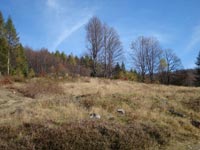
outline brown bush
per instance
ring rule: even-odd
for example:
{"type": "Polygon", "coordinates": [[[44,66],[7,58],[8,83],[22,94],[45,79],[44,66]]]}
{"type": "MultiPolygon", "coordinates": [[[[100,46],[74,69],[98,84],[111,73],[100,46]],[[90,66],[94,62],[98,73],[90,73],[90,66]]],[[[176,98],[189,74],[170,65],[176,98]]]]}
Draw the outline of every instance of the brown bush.
{"type": "Polygon", "coordinates": [[[148,124],[144,124],[143,127],[144,125],[144,130],[149,134],[151,138],[155,140],[159,145],[164,145],[168,143],[172,135],[171,136],[171,131],[170,133],[168,128],[156,125],[148,124]]]}
{"type": "Polygon", "coordinates": [[[27,97],[34,98],[38,95],[41,94],[62,94],[63,92],[62,86],[61,88],[56,82],[48,81],[37,81],[39,82],[35,82],[29,83],[23,88],[18,89],[19,92],[23,94],[23,95],[27,97]]]}
{"type": "Polygon", "coordinates": [[[76,100],[79,102],[80,106],[85,107],[83,108],[89,109],[95,105],[95,98],[97,97],[96,94],[83,94],[85,95],[80,95],[76,97],[76,100]]]}
{"type": "Polygon", "coordinates": [[[12,78],[8,76],[6,76],[1,79],[0,80],[0,85],[8,85],[13,83],[12,78]]]}
{"type": "Polygon", "coordinates": [[[15,76],[12,77],[12,78],[14,82],[26,82],[26,81],[25,77],[15,76]]]}
{"type": "Polygon", "coordinates": [[[148,127],[149,126],[144,126],[138,123],[134,123],[127,126],[118,124],[92,121],[83,121],[85,122],[78,123],[76,122],[64,124],[58,127],[54,128],[50,128],[43,125],[33,124],[26,123],[21,126],[16,128],[6,127],[7,126],[0,127],[0,148],[10,150],[14,149],[17,150],[33,149],[42,150],[67,150],[71,149],[77,150],[81,149],[82,150],[100,150],[111,149],[116,150],[121,149],[125,150],[134,149],[140,150],[149,149],[154,149],[158,146],[164,146],[169,139],[169,137],[163,134],[170,135],[166,130],[164,131],[158,127],[154,126],[148,127]]]}
{"type": "Polygon", "coordinates": [[[80,101],[80,103],[84,108],[89,109],[93,106],[94,106],[95,103],[93,99],[84,99],[80,101]]]}

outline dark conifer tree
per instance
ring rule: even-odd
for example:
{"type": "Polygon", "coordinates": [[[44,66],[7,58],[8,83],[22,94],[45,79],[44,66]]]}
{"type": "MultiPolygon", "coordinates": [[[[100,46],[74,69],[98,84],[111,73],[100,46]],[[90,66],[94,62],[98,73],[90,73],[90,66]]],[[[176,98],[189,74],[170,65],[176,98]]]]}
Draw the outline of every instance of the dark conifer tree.
{"type": "Polygon", "coordinates": [[[12,21],[11,17],[10,16],[5,24],[5,36],[8,44],[7,59],[7,74],[10,75],[11,71],[13,72],[16,67],[16,58],[17,52],[16,54],[17,48],[19,45],[19,38],[17,34],[16,30],[12,21]]]}
{"type": "Polygon", "coordinates": [[[5,74],[6,72],[6,68],[7,56],[7,52],[8,46],[7,42],[5,38],[5,31],[4,26],[5,24],[3,16],[0,10],[0,74],[5,74]]]}
{"type": "Polygon", "coordinates": [[[197,57],[197,60],[195,64],[196,64],[196,75],[195,82],[196,86],[200,86],[200,51],[197,57]]]}
{"type": "Polygon", "coordinates": [[[126,71],[124,62],[122,62],[121,66],[121,70],[123,71],[124,74],[126,71]]]}

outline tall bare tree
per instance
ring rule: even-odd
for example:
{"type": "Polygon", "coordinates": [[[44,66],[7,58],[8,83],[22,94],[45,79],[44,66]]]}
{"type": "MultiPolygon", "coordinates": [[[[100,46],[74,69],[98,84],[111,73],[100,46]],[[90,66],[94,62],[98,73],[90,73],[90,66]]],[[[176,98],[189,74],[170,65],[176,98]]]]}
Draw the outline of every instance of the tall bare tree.
{"type": "Polygon", "coordinates": [[[146,64],[149,77],[150,81],[153,82],[154,78],[154,73],[158,71],[159,64],[161,57],[162,51],[160,47],[159,41],[156,38],[152,37],[148,37],[150,38],[145,38],[146,44],[145,43],[146,55],[146,64]]]}
{"type": "Polygon", "coordinates": [[[147,41],[146,41],[145,37],[141,36],[139,37],[131,43],[132,55],[133,62],[136,70],[141,76],[141,81],[144,82],[145,76],[147,71],[146,62],[146,45],[147,41]]]}
{"type": "Polygon", "coordinates": [[[135,67],[135,68],[141,75],[141,79],[143,82],[147,73],[149,76],[150,81],[153,82],[154,78],[154,74],[158,71],[159,64],[161,57],[162,51],[160,47],[159,41],[156,38],[152,37],[146,37],[140,36],[142,37],[138,37],[136,40],[132,42],[131,49],[133,50],[133,54],[132,55],[135,67]]]}
{"type": "Polygon", "coordinates": [[[100,52],[102,48],[102,42],[103,38],[102,29],[102,24],[99,18],[96,17],[92,17],[89,21],[87,25],[86,26],[86,31],[87,33],[86,38],[87,42],[87,46],[90,56],[91,57],[93,61],[92,68],[92,75],[95,76],[97,75],[97,66],[100,52]]]}
{"type": "Polygon", "coordinates": [[[104,74],[104,77],[107,77],[108,75],[108,67],[107,69],[108,65],[107,67],[108,52],[108,45],[109,33],[108,29],[109,30],[107,25],[105,23],[103,26],[103,45],[102,58],[103,68],[104,72],[103,70],[104,74]]]}
{"type": "Polygon", "coordinates": [[[104,25],[103,28],[103,50],[102,55],[103,53],[104,75],[106,77],[112,77],[113,70],[116,63],[122,58],[123,54],[123,50],[121,42],[119,36],[114,28],[112,28],[106,25],[104,25]]]}
{"type": "Polygon", "coordinates": [[[183,66],[182,65],[181,61],[171,49],[168,49],[164,50],[164,56],[163,56],[166,62],[166,72],[167,84],[170,84],[171,74],[171,73],[180,69],[182,69],[183,66]]]}

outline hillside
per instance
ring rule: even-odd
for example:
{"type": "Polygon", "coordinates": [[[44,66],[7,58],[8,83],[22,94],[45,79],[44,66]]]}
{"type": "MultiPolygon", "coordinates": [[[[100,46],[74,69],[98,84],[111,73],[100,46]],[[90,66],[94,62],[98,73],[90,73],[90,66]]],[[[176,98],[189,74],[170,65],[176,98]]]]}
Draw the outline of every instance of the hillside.
{"type": "Polygon", "coordinates": [[[0,86],[0,149],[17,150],[34,149],[39,150],[44,149],[48,150],[91,149],[134,149],[138,150],[147,149],[188,150],[200,150],[200,124],[198,124],[200,120],[200,88],[169,86],[154,84],[145,84],[126,81],[91,78],[61,79],[56,79],[36,78],[20,82],[15,82],[9,79],[1,79],[0,86]],[[117,112],[118,109],[122,109],[122,111],[117,112]],[[91,118],[96,116],[97,118],[91,118]]]}

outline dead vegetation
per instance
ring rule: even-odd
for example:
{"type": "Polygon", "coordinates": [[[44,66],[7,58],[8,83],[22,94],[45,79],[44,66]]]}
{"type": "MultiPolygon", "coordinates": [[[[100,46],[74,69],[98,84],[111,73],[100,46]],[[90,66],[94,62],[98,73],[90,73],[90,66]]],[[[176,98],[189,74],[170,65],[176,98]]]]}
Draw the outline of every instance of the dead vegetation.
{"type": "Polygon", "coordinates": [[[13,82],[11,78],[12,77],[5,76],[7,77],[4,77],[0,78],[0,86],[12,84],[13,82]]]}
{"type": "Polygon", "coordinates": [[[26,97],[34,98],[40,94],[47,94],[45,95],[52,94],[63,94],[63,91],[61,86],[58,85],[60,84],[53,81],[47,80],[41,81],[43,80],[39,80],[37,81],[31,82],[27,84],[23,87],[17,89],[19,93],[20,92],[21,93],[26,97]]]}
{"type": "Polygon", "coordinates": [[[118,124],[105,122],[83,121],[78,123],[74,122],[60,125],[59,127],[55,128],[50,128],[44,125],[39,124],[35,124],[25,123],[17,128],[13,128],[8,126],[2,126],[0,129],[0,136],[1,140],[0,144],[0,148],[9,150],[16,149],[22,150],[29,149],[34,149],[41,150],[45,149],[52,150],[63,150],[74,149],[91,150],[95,149],[100,150],[111,149],[115,150],[122,149],[124,150],[129,149],[136,149],[138,150],[151,149],[164,145],[168,143],[171,136],[170,130],[153,125],[148,125],[136,123],[136,122],[126,126],[118,124]],[[11,138],[12,140],[8,140],[11,138]]]}
{"type": "Polygon", "coordinates": [[[192,88],[146,84],[124,81],[87,78],[78,78],[74,81],[65,80],[59,81],[42,78],[38,79],[37,78],[24,82],[13,82],[4,86],[0,87],[0,149],[5,149],[9,150],[14,149],[53,149],[127,149],[168,149],[166,150],[186,149],[195,147],[199,148],[198,143],[200,139],[200,131],[199,126],[200,116],[198,107],[200,94],[200,88],[192,88]],[[100,114],[101,119],[90,119],[90,113],[100,114]],[[123,109],[126,113],[122,115],[117,112],[118,109],[123,109]]]}
{"type": "Polygon", "coordinates": [[[199,98],[188,100],[190,101],[184,102],[184,105],[190,109],[194,110],[192,111],[200,112],[200,97],[197,97],[199,98]]]}

